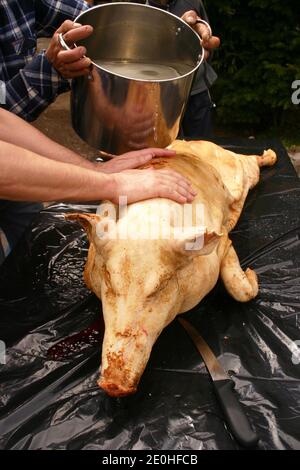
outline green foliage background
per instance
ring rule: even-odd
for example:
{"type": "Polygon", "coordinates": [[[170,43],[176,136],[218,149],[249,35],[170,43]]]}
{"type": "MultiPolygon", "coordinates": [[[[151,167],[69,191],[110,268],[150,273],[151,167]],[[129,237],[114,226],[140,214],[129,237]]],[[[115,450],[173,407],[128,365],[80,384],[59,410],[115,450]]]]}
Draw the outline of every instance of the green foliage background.
{"type": "Polygon", "coordinates": [[[234,128],[238,126],[254,132],[263,132],[267,130],[278,130],[283,134],[299,134],[300,144],[300,105],[296,106],[291,101],[292,90],[291,86],[293,81],[300,78],[300,0],[204,0],[209,15],[214,34],[220,36],[222,43],[220,49],[214,53],[213,65],[219,77],[212,90],[213,97],[217,104],[217,120],[220,125],[234,128]]]}

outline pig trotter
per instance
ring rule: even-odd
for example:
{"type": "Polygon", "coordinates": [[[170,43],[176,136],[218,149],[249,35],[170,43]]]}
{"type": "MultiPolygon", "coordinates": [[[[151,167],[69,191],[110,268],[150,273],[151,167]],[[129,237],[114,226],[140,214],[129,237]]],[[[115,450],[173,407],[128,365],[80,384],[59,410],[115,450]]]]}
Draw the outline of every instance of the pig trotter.
{"type": "Polygon", "coordinates": [[[277,157],[274,151],[270,149],[269,149],[265,151],[264,152],[262,156],[257,156],[257,160],[259,167],[267,166],[271,166],[275,164],[277,159],[277,157]]]}
{"type": "Polygon", "coordinates": [[[245,272],[241,269],[238,257],[232,245],[231,244],[221,263],[221,277],[227,290],[234,299],[241,302],[248,302],[257,296],[258,292],[258,284],[256,272],[248,268],[245,272]]]}

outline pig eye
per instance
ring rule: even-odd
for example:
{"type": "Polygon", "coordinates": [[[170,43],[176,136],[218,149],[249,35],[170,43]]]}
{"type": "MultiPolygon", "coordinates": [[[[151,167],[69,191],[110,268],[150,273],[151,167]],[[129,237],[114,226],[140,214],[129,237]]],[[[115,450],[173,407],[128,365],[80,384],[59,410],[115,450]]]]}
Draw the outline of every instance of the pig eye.
{"type": "Polygon", "coordinates": [[[159,280],[156,284],[154,288],[152,288],[150,294],[147,295],[147,298],[150,298],[159,292],[165,289],[173,276],[172,274],[171,274],[159,280]]]}

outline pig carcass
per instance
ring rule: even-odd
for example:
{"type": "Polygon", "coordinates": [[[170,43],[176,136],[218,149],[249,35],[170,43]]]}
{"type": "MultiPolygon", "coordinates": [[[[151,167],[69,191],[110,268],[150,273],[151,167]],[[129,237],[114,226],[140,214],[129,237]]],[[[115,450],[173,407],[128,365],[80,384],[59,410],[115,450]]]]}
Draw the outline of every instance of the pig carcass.
{"type": "MultiPolygon", "coordinates": [[[[90,245],[84,275],[87,286],[101,299],[105,325],[105,333],[103,343],[101,373],[98,383],[110,396],[124,396],[135,392],[150,355],[153,345],[162,331],[177,315],[188,311],[198,304],[213,288],[220,276],[227,290],[237,301],[246,302],[254,298],[258,292],[258,284],[255,272],[250,269],[243,271],[228,235],[237,222],[249,190],[259,182],[260,166],[273,165],[277,159],[273,150],[266,150],[262,156],[252,156],[239,155],[206,141],[175,141],[170,147],[178,153],[172,158],[154,158],[151,163],[156,168],[169,167],[189,178],[198,193],[192,204],[192,228],[205,225],[205,229],[200,233],[185,232],[184,236],[173,236],[177,224],[184,211],[184,206],[167,199],[158,198],[132,204],[114,223],[111,216],[107,220],[110,227],[107,237],[99,236],[97,229],[111,211],[107,210],[101,214],[70,214],[67,219],[78,220],[87,232],[90,245]],[[148,221],[150,227],[160,226],[160,236],[148,238],[142,235],[148,221]],[[124,237],[125,223],[130,229],[131,236],[124,237]],[[170,208],[171,217],[166,216],[165,208],[170,208]],[[203,208],[200,216],[195,209],[199,206],[203,208]],[[197,245],[197,237],[203,241],[197,245]],[[193,240],[193,249],[189,249],[193,240]]],[[[108,202],[106,208],[115,208],[108,202]]]]}

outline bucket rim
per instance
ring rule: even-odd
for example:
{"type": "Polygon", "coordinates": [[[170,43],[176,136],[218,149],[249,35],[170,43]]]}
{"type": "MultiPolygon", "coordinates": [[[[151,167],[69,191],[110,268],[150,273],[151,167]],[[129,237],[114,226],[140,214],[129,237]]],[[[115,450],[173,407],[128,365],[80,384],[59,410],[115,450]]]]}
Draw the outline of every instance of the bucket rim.
{"type": "Polygon", "coordinates": [[[191,70],[184,74],[176,77],[165,79],[153,79],[133,78],[119,73],[113,72],[106,68],[96,63],[91,59],[91,64],[98,69],[102,70],[111,75],[117,77],[132,81],[150,83],[160,83],[173,82],[187,77],[195,72],[200,66],[204,62],[205,51],[201,43],[201,39],[194,29],[179,17],[168,11],[163,10],[159,8],[150,5],[131,2],[111,2],[93,6],[88,9],[83,11],[75,18],[74,22],[78,22],[79,19],[92,10],[119,5],[124,5],[133,6],[144,8],[149,8],[158,11],[163,14],[174,17],[178,21],[191,30],[194,35],[196,36],[199,41],[200,49],[201,51],[198,57],[198,61],[195,67],[194,66],[191,70]]]}

